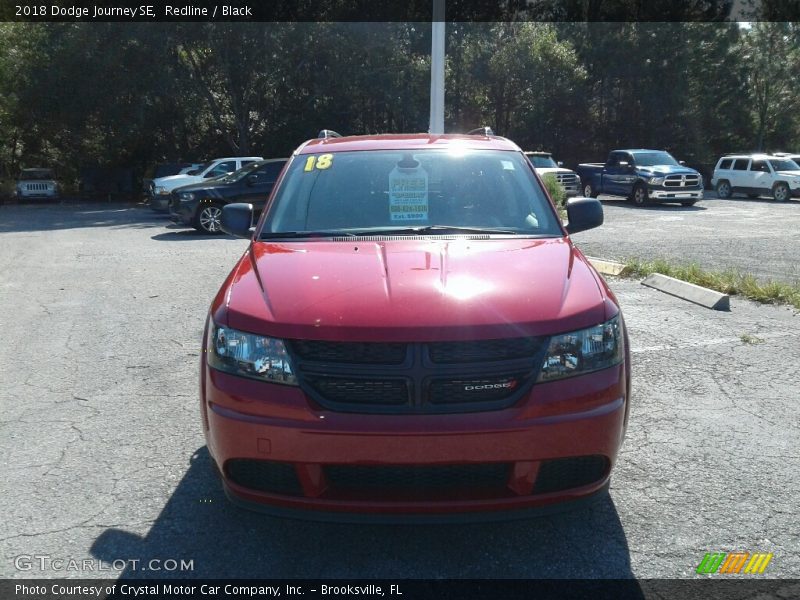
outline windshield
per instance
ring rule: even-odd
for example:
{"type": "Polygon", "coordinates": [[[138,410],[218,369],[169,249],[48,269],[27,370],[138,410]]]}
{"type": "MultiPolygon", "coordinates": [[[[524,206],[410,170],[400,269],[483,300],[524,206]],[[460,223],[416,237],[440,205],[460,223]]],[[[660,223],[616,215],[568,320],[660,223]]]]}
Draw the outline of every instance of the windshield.
{"type": "Polygon", "coordinates": [[[52,170],[46,169],[27,169],[22,171],[20,175],[19,180],[53,180],[54,178],[52,170]]]}
{"type": "Polygon", "coordinates": [[[636,165],[641,166],[660,166],[664,165],[677,166],[680,164],[669,153],[661,151],[662,152],[651,152],[635,153],[633,156],[636,165]]]}
{"type": "Polygon", "coordinates": [[[239,181],[263,165],[261,162],[254,162],[245,166],[234,172],[222,176],[216,179],[217,181],[229,183],[239,181]]]}
{"type": "Polygon", "coordinates": [[[189,171],[185,174],[194,176],[195,175],[199,175],[203,172],[209,168],[210,168],[214,161],[210,161],[201,165],[201,166],[195,169],[189,171]]]}
{"type": "Polygon", "coordinates": [[[362,151],[300,155],[293,160],[271,207],[260,238],[325,235],[391,233],[395,234],[446,233],[449,228],[457,233],[496,232],[548,236],[563,236],[552,207],[536,180],[528,163],[522,153],[505,151],[468,151],[419,150],[415,151],[362,151]]]}
{"type": "Polygon", "coordinates": [[[795,171],[800,170],[800,167],[795,161],[787,159],[770,159],[769,162],[772,167],[773,171],[795,171]]]}
{"type": "Polygon", "coordinates": [[[535,168],[557,168],[558,165],[551,156],[547,155],[526,155],[531,162],[535,168]]]}

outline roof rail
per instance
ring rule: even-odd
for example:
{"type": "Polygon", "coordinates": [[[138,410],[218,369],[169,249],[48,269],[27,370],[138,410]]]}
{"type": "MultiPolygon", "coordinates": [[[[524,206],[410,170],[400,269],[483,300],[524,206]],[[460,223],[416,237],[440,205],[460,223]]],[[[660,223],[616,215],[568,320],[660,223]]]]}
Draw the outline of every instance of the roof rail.
{"type": "Polygon", "coordinates": [[[317,137],[320,139],[339,138],[343,136],[337,132],[332,130],[326,129],[321,129],[317,137]]]}
{"type": "Polygon", "coordinates": [[[486,126],[484,127],[477,128],[468,132],[467,135],[474,135],[491,136],[495,136],[493,131],[490,127],[486,126]]]}

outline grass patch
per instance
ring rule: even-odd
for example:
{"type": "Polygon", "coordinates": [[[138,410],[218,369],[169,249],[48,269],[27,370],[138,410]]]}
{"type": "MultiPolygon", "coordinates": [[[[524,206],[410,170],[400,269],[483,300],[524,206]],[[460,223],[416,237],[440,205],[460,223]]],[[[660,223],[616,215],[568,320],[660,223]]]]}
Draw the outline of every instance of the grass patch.
{"type": "Polygon", "coordinates": [[[648,261],[631,259],[626,262],[628,269],[626,275],[632,277],[645,277],[653,273],[658,273],[731,295],[738,295],[760,303],[775,304],[789,304],[800,311],[800,283],[788,283],[773,281],[760,281],[751,274],[732,269],[721,271],[710,271],[702,269],[697,263],[683,264],[674,264],[663,259],[648,261]]]}
{"type": "Polygon", "coordinates": [[[741,341],[746,344],[753,345],[759,344],[764,342],[765,340],[749,334],[745,333],[740,336],[741,341]]]}

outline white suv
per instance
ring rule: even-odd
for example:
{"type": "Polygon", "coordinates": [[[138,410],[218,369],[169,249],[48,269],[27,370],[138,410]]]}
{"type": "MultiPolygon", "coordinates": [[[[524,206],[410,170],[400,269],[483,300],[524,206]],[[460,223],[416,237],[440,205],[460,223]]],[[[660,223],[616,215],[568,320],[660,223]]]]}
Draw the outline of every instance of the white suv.
{"type": "Polygon", "coordinates": [[[754,199],[762,195],[770,195],[777,201],[785,201],[794,196],[800,196],[800,166],[789,158],[774,155],[760,154],[744,154],[740,155],[727,155],[720,158],[715,168],[711,183],[720,198],[729,198],[735,193],[743,193],[754,199]]]}
{"type": "Polygon", "coordinates": [[[533,166],[537,174],[541,176],[548,174],[553,174],[564,189],[567,197],[579,196],[580,186],[580,180],[577,174],[573,171],[562,167],[563,163],[555,161],[550,152],[530,151],[524,153],[533,166]]]}

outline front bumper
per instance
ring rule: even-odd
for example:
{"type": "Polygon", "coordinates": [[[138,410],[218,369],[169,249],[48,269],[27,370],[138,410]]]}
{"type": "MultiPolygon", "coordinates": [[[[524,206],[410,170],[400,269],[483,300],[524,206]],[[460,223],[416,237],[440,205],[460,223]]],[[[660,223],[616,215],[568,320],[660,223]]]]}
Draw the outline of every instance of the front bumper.
{"type": "Polygon", "coordinates": [[[648,195],[651,200],[664,201],[675,201],[675,202],[691,200],[699,200],[703,198],[703,190],[699,187],[695,189],[675,188],[653,187],[648,186],[648,195]]]}
{"type": "Polygon", "coordinates": [[[186,225],[193,225],[196,206],[196,202],[183,202],[173,197],[169,204],[170,219],[176,223],[186,225]]]}
{"type": "Polygon", "coordinates": [[[222,477],[226,492],[240,504],[280,514],[299,514],[323,520],[337,514],[347,520],[355,515],[403,520],[480,515],[506,519],[529,509],[558,506],[599,495],[607,488],[610,472],[624,436],[629,405],[625,365],[566,380],[534,385],[526,396],[510,409],[472,413],[400,415],[338,413],[314,405],[299,388],[265,383],[236,377],[211,369],[202,360],[201,395],[204,428],[209,451],[222,477]]]}
{"type": "Polygon", "coordinates": [[[155,211],[160,212],[168,212],[170,202],[171,194],[155,194],[151,196],[150,203],[150,208],[155,211]]]}

